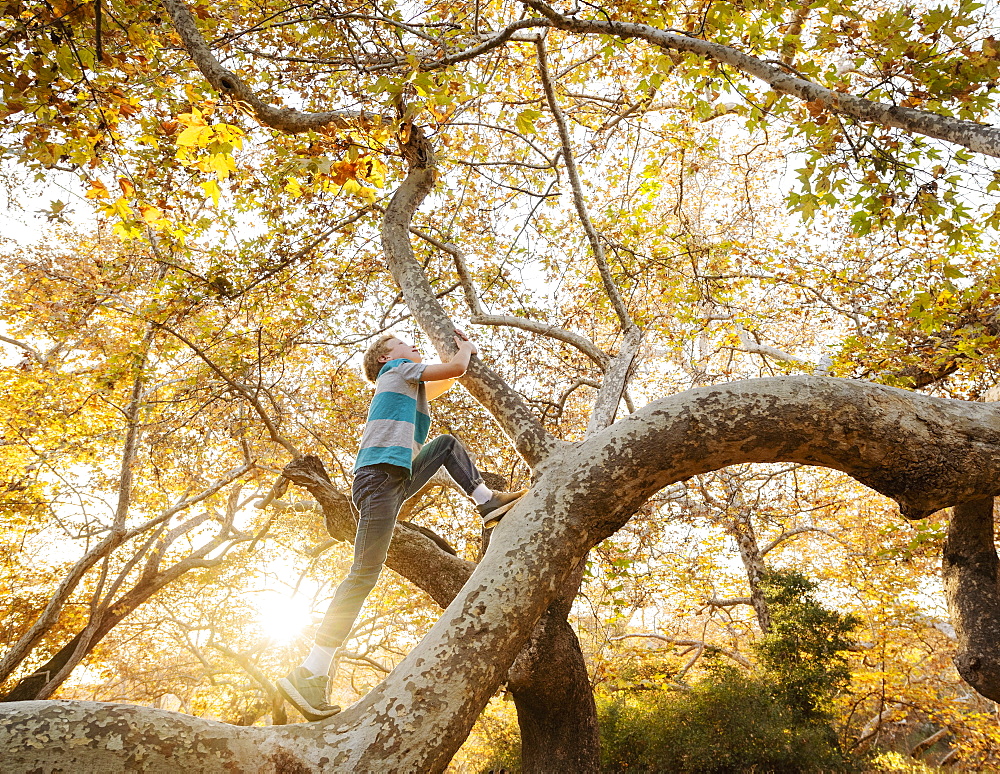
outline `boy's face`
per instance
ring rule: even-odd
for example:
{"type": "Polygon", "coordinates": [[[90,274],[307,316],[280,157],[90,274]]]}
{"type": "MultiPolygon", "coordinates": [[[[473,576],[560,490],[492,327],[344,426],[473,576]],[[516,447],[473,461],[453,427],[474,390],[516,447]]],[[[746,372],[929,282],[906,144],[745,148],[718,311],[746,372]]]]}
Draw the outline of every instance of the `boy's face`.
{"type": "Polygon", "coordinates": [[[416,347],[405,342],[397,338],[387,340],[385,352],[378,358],[378,362],[385,363],[395,359],[404,358],[408,359],[416,363],[422,363],[422,355],[416,347]]]}

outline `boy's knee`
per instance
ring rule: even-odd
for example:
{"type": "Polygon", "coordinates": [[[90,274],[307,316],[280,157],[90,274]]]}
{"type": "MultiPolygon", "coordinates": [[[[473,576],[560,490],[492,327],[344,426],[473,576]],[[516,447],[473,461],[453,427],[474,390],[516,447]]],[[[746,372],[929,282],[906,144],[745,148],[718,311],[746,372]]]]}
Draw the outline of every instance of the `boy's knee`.
{"type": "Polygon", "coordinates": [[[362,588],[369,592],[376,584],[381,573],[383,565],[379,564],[376,566],[372,566],[356,568],[352,568],[348,578],[356,588],[362,588]]]}

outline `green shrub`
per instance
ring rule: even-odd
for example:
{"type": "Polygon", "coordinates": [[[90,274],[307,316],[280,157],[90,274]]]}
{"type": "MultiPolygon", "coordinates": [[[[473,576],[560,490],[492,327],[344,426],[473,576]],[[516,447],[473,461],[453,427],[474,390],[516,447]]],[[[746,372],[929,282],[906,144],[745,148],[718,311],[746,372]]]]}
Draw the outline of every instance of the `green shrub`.
{"type": "Polygon", "coordinates": [[[476,770],[481,774],[504,772],[511,774],[518,774],[521,770],[520,756],[521,750],[519,731],[513,705],[509,705],[498,710],[496,706],[491,707],[478,718],[475,730],[482,743],[482,748],[485,754],[476,765],[476,770]]]}
{"type": "Polygon", "coordinates": [[[826,705],[841,687],[849,681],[850,674],[844,654],[850,644],[849,635],[858,624],[858,619],[823,607],[812,595],[817,585],[797,571],[770,571],[765,574],[762,583],[771,614],[771,629],[754,647],[761,667],[772,683],[775,694],[785,705],[805,719],[827,719],[826,705]]]}
{"type": "MultiPolygon", "coordinates": [[[[770,571],[763,580],[772,620],[771,630],[755,647],[760,669],[751,673],[713,662],[704,678],[685,691],[659,689],[670,670],[662,661],[644,661],[623,671],[626,689],[597,696],[604,772],[669,772],[683,773],[740,772],[851,772],[860,767],[842,753],[826,707],[850,675],[844,653],[857,620],[822,607],[811,594],[817,586],[799,573],[770,571]]],[[[488,740],[491,754],[485,770],[518,772],[516,733],[509,718],[506,728],[485,723],[481,732],[488,740]]]]}
{"type": "Polygon", "coordinates": [[[636,691],[598,700],[602,733],[602,764],[604,771],[685,772],[828,772],[853,770],[854,766],[842,753],[826,707],[850,676],[844,652],[849,645],[848,635],[857,625],[856,619],[822,607],[813,596],[816,585],[796,571],[769,571],[762,581],[772,620],[770,632],[755,646],[760,668],[755,675],[717,664],[688,692],[664,691],[636,691]]]}
{"type": "Polygon", "coordinates": [[[849,771],[851,767],[842,756],[830,727],[826,723],[805,721],[778,699],[769,683],[732,669],[719,667],[687,693],[656,691],[602,699],[599,703],[602,738],[602,770],[608,772],[632,771],[653,772],[818,772],[849,771]]]}

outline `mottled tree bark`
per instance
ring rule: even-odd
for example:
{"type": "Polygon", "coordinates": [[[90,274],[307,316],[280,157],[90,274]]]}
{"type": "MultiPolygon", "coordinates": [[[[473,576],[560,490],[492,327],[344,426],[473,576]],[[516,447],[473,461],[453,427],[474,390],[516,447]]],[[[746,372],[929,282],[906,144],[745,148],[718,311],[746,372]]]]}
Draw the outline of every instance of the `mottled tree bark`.
{"type": "Polygon", "coordinates": [[[953,660],[961,676],[982,695],[1000,703],[1000,581],[994,531],[994,498],[986,498],[962,504],[954,508],[943,554],[943,570],[946,596],[959,648],[953,660]]]}
{"type": "MultiPolygon", "coordinates": [[[[231,771],[276,772],[266,758],[279,749],[303,771],[334,770],[428,772],[444,770],[553,601],[559,598],[591,548],[617,530],[660,488],[698,474],[746,462],[792,462],[822,465],[842,471],[896,500],[911,517],[997,494],[1000,489],[1000,417],[993,406],[924,396],[880,385],[824,377],[783,377],[704,387],[657,400],[583,442],[559,447],[539,465],[534,486],[494,530],[490,548],[433,628],[384,681],[358,703],[324,722],[277,728],[238,728],[142,708],[129,708],[129,734],[146,733],[144,748],[159,744],[158,755],[182,745],[203,751],[203,772],[228,764],[231,771]]],[[[122,725],[94,723],[97,718],[119,717],[120,710],[65,701],[44,704],[46,715],[31,702],[0,704],[0,754],[11,768],[115,771],[136,750],[123,743],[122,725]],[[44,735],[44,744],[29,746],[44,735]]]]}

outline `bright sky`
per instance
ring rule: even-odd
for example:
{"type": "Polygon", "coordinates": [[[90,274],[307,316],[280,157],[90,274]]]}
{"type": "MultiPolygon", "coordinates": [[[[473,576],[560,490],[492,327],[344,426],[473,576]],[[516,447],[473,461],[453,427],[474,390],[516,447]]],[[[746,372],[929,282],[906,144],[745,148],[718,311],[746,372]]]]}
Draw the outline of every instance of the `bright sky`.
{"type": "Polygon", "coordinates": [[[43,211],[51,209],[51,203],[58,200],[69,204],[65,211],[67,220],[78,226],[94,221],[95,215],[87,200],[82,197],[82,185],[71,173],[47,172],[45,182],[28,181],[24,184],[13,184],[11,178],[23,176],[23,171],[14,171],[8,160],[0,170],[6,184],[0,183],[0,236],[12,240],[18,244],[30,244],[38,241],[50,224],[43,211]]]}

